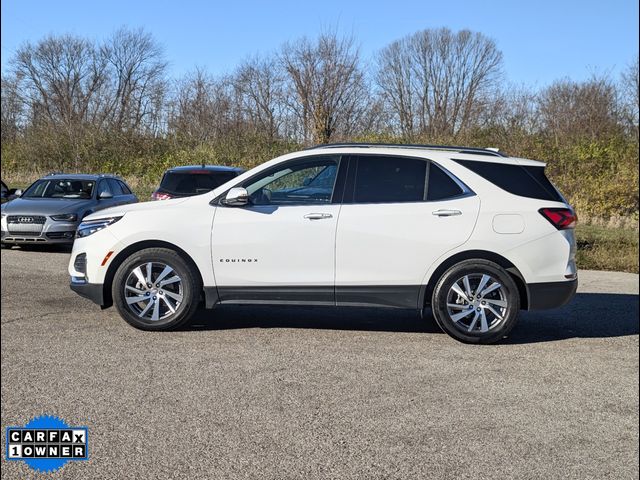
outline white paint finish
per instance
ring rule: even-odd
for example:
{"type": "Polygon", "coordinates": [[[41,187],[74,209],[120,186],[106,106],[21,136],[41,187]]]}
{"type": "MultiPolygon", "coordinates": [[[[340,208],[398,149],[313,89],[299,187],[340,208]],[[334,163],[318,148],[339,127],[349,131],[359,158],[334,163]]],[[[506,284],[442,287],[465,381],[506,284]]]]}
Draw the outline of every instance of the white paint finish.
{"type": "Polygon", "coordinates": [[[335,264],[334,251],[335,232],[340,206],[328,204],[311,206],[262,206],[245,208],[219,207],[215,219],[212,237],[213,267],[217,284],[221,286],[252,286],[333,285],[335,264]],[[250,259],[258,261],[246,262],[227,262],[226,259],[250,259]],[[312,214],[326,217],[319,219],[304,218],[312,214]]]}
{"type": "Polygon", "coordinates": [[[494,216],[492,224],[494,231],[499,234],[521,234],[525,229],[525,225],[523,217],[518,214],[499,214],[494,216]]]}
{"type": "Polygon", "coordinates": [[[465,242],[472,233],[481,201],[476,195],[447,201],[385,204],[365,204],[343,205],[340,215],[336,240],[336,286],[358,285],[418,285],[422,280],[425,270],[442,255],[465,242]],[[434,215],[433,211],[442,210],[460,210],[461,215],[441,217],[434,215]]]}
{"type": "MultiPolygon", "coordinates": [[[[558,231],[537,211],[544,207],[566,207],[564,203],[543,201],[512,195],[457,163],[452,158],[506,163],[542,165],[538,162],[440,151],[381,147],[377,148],[340,148],[299,152],[277,158],[243,174],[212,192],[191,198],[134,204],[98,212],[89,218],[125,214],[120,221],[89,237],[75,241],[69,272],[73,274],[72,264],[76,253],[86,252],[88,256],[88,271],[91,282],[101,283],[107,268],[99,265],[107,252],[113,250],[113,258],[126,247],[143,240],[161,240],[180,247],[192,258],[200,270],[205,286],[226,285],[330,285],[335,281],[337,285],[404,285],[425,283],[438,265],[454,254],[470,250],[484,250],[497,253],[513,263],[529,283],[562,281],[575,251],[572,246],[573,236],[558,231]],[[270,214],[257,212],[249,208],[213,207],[210,201],[260,171],[291,159],[323,155],[364,154],[411,156],[433,160],[455,175],[474,191],[475,196],[442,202],[300,207],[280,207],[270,214]],[[494,222],[496,216],[520,217],[526,228],[519,234],[496,234],[494,222]],[[258,264],[219,265],[219,258],[244,258],[258,257],[258,264]],[[431,213],[439,209],[460,210],[463,214],[438,218],[431,213]],[[310,221],[303,216],[310,213],[329,213],[332,218],[310,221]]],[[[513,222],[503,226],[499,220],[498,231],[517,231],[513,222]]]]}

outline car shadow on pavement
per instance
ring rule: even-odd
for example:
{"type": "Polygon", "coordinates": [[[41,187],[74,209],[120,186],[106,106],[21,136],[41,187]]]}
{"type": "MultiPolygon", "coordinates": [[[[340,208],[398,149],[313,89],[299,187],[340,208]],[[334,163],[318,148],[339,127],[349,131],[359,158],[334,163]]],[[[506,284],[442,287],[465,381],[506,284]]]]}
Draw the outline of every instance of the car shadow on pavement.
{"type": "Polygon", "coordinates": [[[71,253],[72,249],[72,244],[61,244],[27,243],[29,244],[13,245],[8,245],[2,248],[10,249],[18,251],[33,252],[65,253],[71,253]]]}
{"type": "Polygon", "coordinates": [[[441,332],[429,314],[423,320],[415,310],[394,309],[383,309],[351,307],[268,306],[250,305],[235,306],[229,305],[221,305],[212,310],[200,309],[184,330],[218,330],[252,328],[288,328],[402,332],[421,333],[437,333],[441,332]]]}
{"type": "Polygon", "coordinates": [[[578,293],[568,305],[558,309],[543,311],[521,312],[521,316],[516,326],[504,343],[517,344],[544,342],[576,338],[603,338],[639,335],[639,296],[635,294],[589,293],[578,293]]]}
{"type": "MultiPolygon", "coordinates": [[[[251,328],[297,328],[419,333],[442,333],[429,312],[422,319],[416,311],[391,309],[278,306],[220,306],[213,310],[199,310],[184,330],[217,330],[251,328]]],[[[566,306],[558,309],[545,311],[521,312],[518,322],[508,338],[501,343],[518,344],[545,342],[575,338],[599,338],[638,335],[639,331],[639,296],[630,294],[580,293],[566,306]]]]}

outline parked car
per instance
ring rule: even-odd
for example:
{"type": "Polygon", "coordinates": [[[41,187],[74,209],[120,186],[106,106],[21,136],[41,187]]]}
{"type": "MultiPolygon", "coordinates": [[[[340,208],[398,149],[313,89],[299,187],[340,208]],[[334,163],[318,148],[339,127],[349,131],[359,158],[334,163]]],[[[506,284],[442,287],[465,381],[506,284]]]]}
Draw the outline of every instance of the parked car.
{"type": "Polygon", "coordinates": [[[1,241],[3,246],[11,244],[58,243],[73,243],[77,226],[85,216],[106,208],[137,202],[137,198],[123,179],[113,175],[67,174],[52,174],[36,181],[18,198],[2,205],[1,226],[1,241]]]}
{"type": "Polygon", "coordinates": [[[556,308],[570,301],[577,288],[575,212],[545,176],[543,162],[511,157],[495,150],[459,147],[350,144],[324,146],[279,157],[242,174],[221,188],[197,197],[168,200],[161,206],[151,203],[124,206],[91,215],[80,224],[69,266],[71,289],[104,307],[114,304],[125,321],[143,330],[167,330],[187,323],[202,300],[208,309],[220,304],[289,304],[392,307],[431,310],[439,327],[456,339],[474,344],[500,341],[514,326],[520,309],[556,308]]]}
{"type": "Polygon", "coordinates": [[[14,199],[21,195],[22,191],[18,189],[11,189],[6,185],[4,181],[0,181],[1,185],[1,203],[4,203],[14,199]]]}
{"type": "Polygon", "coordinates": [[[152,200],[161,200],[198,195],[209,192],[244,172],[244,169],[237,167],[202,165],[200,166],[184,166],[171,168],[164,173],[159,188],[152,195],[152,200]]]}

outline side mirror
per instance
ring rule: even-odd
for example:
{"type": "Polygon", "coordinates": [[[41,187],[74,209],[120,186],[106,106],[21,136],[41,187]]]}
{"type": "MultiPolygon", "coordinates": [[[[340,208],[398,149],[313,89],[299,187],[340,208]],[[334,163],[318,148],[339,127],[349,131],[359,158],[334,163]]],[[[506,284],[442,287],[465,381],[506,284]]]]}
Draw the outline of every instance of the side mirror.
{"type": "Polygon", "coordinates": [[[112,193],[107,191],[104,191],[99,194],[98,199],[108,199],[113,198],[113,194],[112,193]]]}
{"type": "Polygon", "coordinates": [[[312,179],[312,177],[305,177],[303,180],[303,186],[307,186],[311,183],[312,179]]]}
{"type": "Polygon", "coordinates": [[[12,196],[19,197],[22,195],[23,191],[20,189],[13,189],[9,190],[9,195],[12,196]]]}
{"type": "Polygon", "coordinates": [[[223,203],[228,206],[246,206],[249,202],[249,195],[246,189],[241,187],[234,187],[228,191],[223,203]]]}

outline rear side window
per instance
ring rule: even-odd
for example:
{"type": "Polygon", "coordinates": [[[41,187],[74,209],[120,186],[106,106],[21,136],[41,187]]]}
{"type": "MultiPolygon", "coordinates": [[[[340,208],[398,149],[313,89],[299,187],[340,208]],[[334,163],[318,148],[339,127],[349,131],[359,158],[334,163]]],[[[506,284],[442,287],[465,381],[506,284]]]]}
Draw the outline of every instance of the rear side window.
{"type": "Polygon", "coordinates": [[[450,198],[456,197],[464,193],[463,189],[444,171],[437,165],[430,162],[427,195],[427,201],[433,201],[444,200],[450,198]]]}
{"type": "Polygon", "coordinates": [[[236,176],[236,172],[214,172],[203,170],[192,170],[194,171],[174,172],[170,171],[166,172],[161,182],[160,189],[168,192],[182,194],[190,194],[195,195],[208,192],[227,182],[236,176]]]}
{"type": "Polygon", "coordinates": [[[425,181],[427,164],[425,160],[401,157],[365,156],[358,156],[357,161],[353,199],[354,203],[383,203],[406,202],[418,202],[424,200],[425,181]]]}
{"type": "Polygon", "coordinates": [[[544,167],[512,165],[489,162],[462,160],[454,160],[504,190],[515,195],[543,200],[563,202],[561,195],[559,193],[547,178],[544,172],[544,167]]]}

